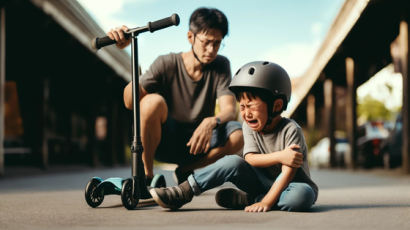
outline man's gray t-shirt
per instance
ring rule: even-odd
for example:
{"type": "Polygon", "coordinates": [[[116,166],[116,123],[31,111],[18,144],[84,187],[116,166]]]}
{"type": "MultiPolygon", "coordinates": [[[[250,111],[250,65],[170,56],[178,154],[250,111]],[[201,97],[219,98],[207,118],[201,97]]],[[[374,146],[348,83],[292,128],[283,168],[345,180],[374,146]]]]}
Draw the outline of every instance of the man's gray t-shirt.
{"type": "MultiPolygon", "coordinates": [[[[318,192],[318,186],[311,180],[307,160],[307,147],[302,130],[296,122],[290,119],[283,118],[274,129],[272,133],[262,134],[253,130],[244,122],[243,127],[244,142],[243,157],[249,153],[263,154],[281,151],[293,144],[297,144],[301,147],[299,151],[303,154],[304,158],[303,165],[298,169],[292,182],[303,182],[309,184],[314,191],[317,198],[318,192]]],[[[266,173],[273,180],[278,177],[281,172],[281,163],[264,169],[266,173]]]]}
{"type": "Polygon", "coordinates": [[[141,76],[140,83],[145,90],[149,93],[157,93],[163,96],[167,103],[169,116],[180,122],[194,124],[198,124],[205,118],[214,115],[216,99],[223,95],[233,95],[228,88],[231,80],[231,73],[229,60],[223,56],[218,55],[214,61],[203,68],[203,75],[201,79],[197,81],[193,81],[189,76],[182,59],[182,53],[171,53],[169,54],[160,56],[155,60],[146,73],[141,76]]]}

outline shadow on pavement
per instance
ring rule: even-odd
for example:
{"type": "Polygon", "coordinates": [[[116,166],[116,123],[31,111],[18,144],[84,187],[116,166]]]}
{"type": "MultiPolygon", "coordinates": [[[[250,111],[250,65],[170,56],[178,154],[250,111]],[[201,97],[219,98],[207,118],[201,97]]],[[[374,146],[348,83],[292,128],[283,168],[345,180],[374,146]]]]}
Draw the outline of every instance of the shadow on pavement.
{"type": "MultiPolygon", "coordinates": [[[[197,208],[193,209],[193,208],[186,209],[182,208],[184,209],[172,210],[168,210],[164,209],[164,211],[171,212],[189,212],[206,211],[238,211],[238,210],[234,210],[221,208],[197,208]]],[[[243,211],[241,210],[239,210],[239,211],[243,211]]]]}
{"type": "Polygon", "coordinates": [[[97,207],[94,209],[104,209],[119,208],[123,208],[125,207],[121,204],[115,204],[117,205],[103,206],[97,207]]]}
{"type": "Polygon", "coordinates": [[[409,208],[410,204],[361,204],[332,204],[328,205],[317,205],[313,206],[311,210],[307,212],[326,212],[334,210],[358,209],[370,209],[389,208],[409,208]]]}

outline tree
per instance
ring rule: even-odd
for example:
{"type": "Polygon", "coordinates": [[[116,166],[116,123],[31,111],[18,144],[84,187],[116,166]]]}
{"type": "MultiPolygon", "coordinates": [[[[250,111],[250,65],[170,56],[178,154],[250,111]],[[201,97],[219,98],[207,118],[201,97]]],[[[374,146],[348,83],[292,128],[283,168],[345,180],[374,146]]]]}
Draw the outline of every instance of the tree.
{"type": "Polygon", "coordinates": [[[383,102],[379,101],[380,100],[375,99],[369,95],[367,95],[359,101],[357,109],[358,117],[359,119],[363,121],[378,120],[391,120],[393,117],[393,113],[396,111],[391,111],[387,109],[383,102]]]}

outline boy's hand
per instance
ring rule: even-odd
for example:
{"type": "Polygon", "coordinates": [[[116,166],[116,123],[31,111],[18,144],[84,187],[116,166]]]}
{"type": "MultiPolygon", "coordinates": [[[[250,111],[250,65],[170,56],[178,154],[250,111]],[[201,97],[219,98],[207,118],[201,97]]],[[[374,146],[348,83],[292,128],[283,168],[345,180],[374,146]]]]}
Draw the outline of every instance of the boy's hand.
{"type": "Polygon", "coordinates": [[[303,163],[303,154],[299,152],[300,146],[295,144],[293,144],[281,152],[280,153],[280,162],[284,165],[294,168],[300,168],[303,163]]]}
{"type": "Polygon", "coordinates": [[[114,29],[111,29],[106,35],[117,42],[116,45],[118,48],[122,49],[129,45],[131,41],[130,37],[129,39],[125,38],[124,32],[127,32],[128,30],[128,26],[127,28],[124,24],[122,27],[118,27],[114,29]]]}
{"type": "Polygon", "coordinates": [[[271,208],[271,206],[270,205],[263,202],[258,202],[256,203],[255,203],[249,206],[245,207],[245,212],[266,212],[270,210],[271,208]]]}

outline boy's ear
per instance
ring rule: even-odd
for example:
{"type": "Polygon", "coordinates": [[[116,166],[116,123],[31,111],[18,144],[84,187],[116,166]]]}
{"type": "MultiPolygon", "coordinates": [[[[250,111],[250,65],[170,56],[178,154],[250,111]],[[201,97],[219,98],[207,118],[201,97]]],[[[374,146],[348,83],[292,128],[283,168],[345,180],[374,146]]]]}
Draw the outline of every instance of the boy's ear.
{"type": "Polygon", "coordinates": [[[275,100],[273,106],[273,112],[277,112],[282,110],[283,106],[283,99],[279,98],[275,100]]]}

